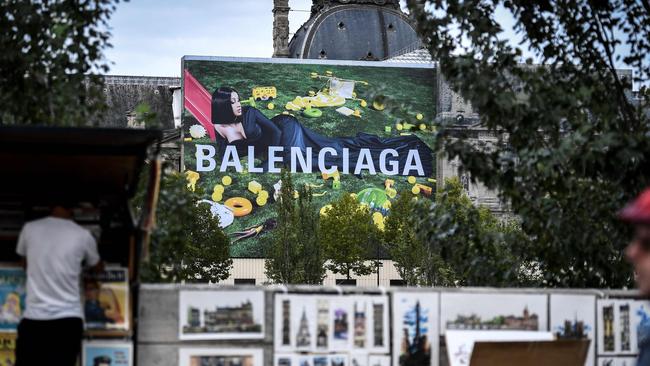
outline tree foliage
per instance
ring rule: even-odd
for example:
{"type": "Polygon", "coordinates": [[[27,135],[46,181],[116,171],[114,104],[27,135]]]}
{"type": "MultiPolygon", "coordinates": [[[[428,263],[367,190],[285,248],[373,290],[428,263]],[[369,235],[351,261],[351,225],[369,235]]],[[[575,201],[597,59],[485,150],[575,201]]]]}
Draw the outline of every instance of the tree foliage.
{"type": "Polygon", "coordinates": [[[153,282],[218,282],[227,279],[233,262],[229,255],[230,240],[219,226],[218,218],[212,216],[209,204],[197,204],[203,194],[198,186],[195,191],[188,190],[185,176],[177,173],[171,173],[164,176],[161,183],[157,214],[157,223],[151,238],[151,247],[150,260],[143,265],[142,277],[144,281],[153,282]]]}
{"type": "Polygon", "coordinates": [[[352,274],[360,275],[367,275],[373,273],[373,265],[367,261],[372,255],[372,247],[379,239],[378,230],[374,224],[368,207],[360,205],[355,198],[350,195],[343,195],[339,200],[332,202],[331,206],[320,219],[319,238],[328,261],[325,267],[334,273],[346,275],[346,279],[350,279],[352,274]]]}
{"type": "Polygon", "coordinates": [[[110,34],[107,21],[119,0],[97,0],[81,2],[72,0],[50,1],[31,1],[7,0],[0,2],[0,28],[4,30],[0,38],[0,104],[2,108],[0,115],[0,124],[86,125],[93,120],[92,116],[104,107],[102,95],[102,81],[97,72],[108,72],[108,65],[103,59],[103,50],[110,45],[108,41],[110,34]]]}
{"type": "Polygon", "coordinates": [[[318,217],[312,199],[312,194],[308,187],[302,186],[298,191],[298,198],[293,197],[295,190],[290,172],[283,171],[281,178],[282,183],[280,196],[276,204],[277,226],[266,241],[266,258],[265,267],[267,277],[276,283],[289,284],[321,284],[325,275],[323,251],[318,240],[318,217]]]}
{"type": "Polygon", "coordinates": [[[650,182],[650,124],[647,113],[648,99],[631,100],[631,75],[625,76],[616,66],[634,68],[637,82],[647,82],[650,71],[650,4],[646,1],[622,0],[605,2],[581,1],[426,1],[410,0],[409,7],[418,24],[418,30],[450,86],[471,103],[480,116],[482,125],[498,136],[494,149],[482,149],[468,143],[463,134],[443,123],[439,140],[451,158],[458,156],[472,177],[499,191],[501,196],[521,219],[523,231],[536,242],[525,255],[530,261],[538,263],[546,285],[580,287],[619,287],[631,284],[632,274],[623,257],[622,250],[627,238],[627,228],[617,221],[615,212],[650,182]],[[504,38],[504,26],[498,22],[506,13],[514,19],[513,32],[523,41],[517,44],[504,38]],[[544,66],[532,66],[532,57],[544,66]],[[532,56],[521,64],[523,54],[532,56]]]}
{"type": "Polygon", "coordinates": [[[408,192],[402,193],[392,206],[391,213],[387,218],[384,238],[390,254],[402,278],[409,285],[440,286],[518,286],[535,284],[535,273],[525,270],[532,267],[529,263],[521,262],[519,253],[526,251],[529,245],[527,239],[520,230],[518,223],[508,219],[498,219],[487,208],[475,206],[464,192],[458,178],[445,181],[444,189],[437,193],[434,202],[419,199],[408,192]]]}

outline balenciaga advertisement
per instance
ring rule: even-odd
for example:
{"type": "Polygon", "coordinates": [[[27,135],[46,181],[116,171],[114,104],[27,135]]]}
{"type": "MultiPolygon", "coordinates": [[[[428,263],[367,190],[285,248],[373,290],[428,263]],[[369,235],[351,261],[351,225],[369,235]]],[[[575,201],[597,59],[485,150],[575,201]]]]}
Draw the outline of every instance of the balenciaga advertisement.
{"type": "Polygon", "coordinates": [[[309,185],[319,208],[345,194],[353,193],[372,208],[386,214],[396,194],[405,189],[427,196],[432,194],[435,160],[433,151],[435,106],[435,70],[429,65],[397,64],[378,62],[328,62],[312,60],[188,57],[183,58],[182,66],[184,153],[184,168],[192,190],[199,185],[205,193],[205,199],[228,233],[255,231],[255,234],[234,242],[232,255],[236,257],[260,257],[264,254],[258,240],[273,226],[264,224],[273,220],[275,198],[281,186],[280,171],[292,171],[295,186],[309,185]]]}

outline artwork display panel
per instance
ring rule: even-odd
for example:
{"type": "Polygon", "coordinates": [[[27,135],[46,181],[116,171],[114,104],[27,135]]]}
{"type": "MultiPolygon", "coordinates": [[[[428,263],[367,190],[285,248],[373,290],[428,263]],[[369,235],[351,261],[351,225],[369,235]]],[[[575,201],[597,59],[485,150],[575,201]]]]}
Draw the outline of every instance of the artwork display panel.
{"type": "Polygon", "coordinates": [[[179,366],[206,366],[210,365],[227,366],[264,366],[263,355],[263,350],[260,348],[243,348],[239,349],[227,348],[181,348],[179,351],[179,366]]]}
{"type": "Polygon", "coordinates": [[[638,353],[637,340],[637,328],[641,321],[649,316],[650,303],[646,301],[640,301],[629,299],[599,299],[597,303],[598,329],[598,354],[603,356],[610,355],[633,355],[638,353]]]}
{"type": "Polygon", "coordinates": [[[15,359],[16,339],[17,335],[16,332],[4,332],[0,334],[0,366],[15,366],[15,359]]]}
{"type": "Polygon", "coordinates": [[[439,315],[440,295],[436,293],[406,292],[394,292],[392,306],[393,316],[393,366],[411,366],[438,365],[439,339],[438,333],[440,324],[439,315]]]}
{"type": "Polygon", "coordinates": [[[358,355],[352,356],[345,354],[334,353],[332,354],[275,354],[274,366],[355,366],[366,366],[368,361],[368,355],[358,355]]]}
{"type": "Polygon", "coordinates": [[[130,328],[130,298],[129,293],[128,268],[107,268],[100,272],[94,272],[85,274],[84,279],[84,302],[85,328],[89,330],[113,330],[128,331],[130,328]]]}
{"type": "Polygon", "coordinates": [[[115,341],[84,341],[82,349],[82,366],[129,366],[133,365],[133,346],[131,342],[115,341]]]}
{"type": "Polygon", "coordinates": [[[390,356],[370,355],[368,358],[368,366],[391,366],[391,358],[390,356]]]}
{"type": "Polygon", "coordinates": [[[179,340],[186,340],[247,339],[258,339],[264,337],[264,312],[265,306],[264,291],[222,291],[205,290],[201,291],[179,291],[179,340]]]}
{"type": "Polygon", "coordinates": [[[445,330],[510,330],[543,331],[548,331],[548,296],[544,294],[497,294],[475,293],[442,293],[441,298],[441,334],[444,334],[445,330]]]}
{"type": "Polygon", "coordinates": [[[585,365],[593,366],[595,362],[596,336],[596,295],[550,294],[550,331],[554,333],[558,339],[590,339],[591,341],[587,359],[585,365]]]}
{"type": "Polygon", "coordinates": [[[339,352],[389,353],[388,301],[386,296],[357,295],[353,296],[325,295],[275,295],[275,330],[274,345],[276,352],[310,352],[314,353],[339,352]]]}
{"type": "Polygon", "coordinates": [[[0,331],[5,332],[15,332],[25,308],[26,284],[26,272],[21,268],[11,267],[0,268],[0,331]]]}

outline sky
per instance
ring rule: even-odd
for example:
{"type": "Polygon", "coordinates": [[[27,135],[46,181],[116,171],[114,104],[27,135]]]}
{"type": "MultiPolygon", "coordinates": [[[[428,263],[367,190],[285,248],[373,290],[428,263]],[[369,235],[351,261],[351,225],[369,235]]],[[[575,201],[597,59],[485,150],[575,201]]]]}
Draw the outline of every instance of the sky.
{"type": "MultiPolygon", "coordinates": [[[[109,21],[112,36],[110,41],[113,47],[105,51],[106,59],[111,62],[111,69],[109,73],[113,75],[180,76],[180,60],[183,55],[231,56],[248,57],[271,57],[273,52],[272,42],[272,0],[132,0],[119,3],[115,12],[109,21]]],[[[308,18],[312,0],[290,0],[290,32],[295,32],[308,18]]]]}

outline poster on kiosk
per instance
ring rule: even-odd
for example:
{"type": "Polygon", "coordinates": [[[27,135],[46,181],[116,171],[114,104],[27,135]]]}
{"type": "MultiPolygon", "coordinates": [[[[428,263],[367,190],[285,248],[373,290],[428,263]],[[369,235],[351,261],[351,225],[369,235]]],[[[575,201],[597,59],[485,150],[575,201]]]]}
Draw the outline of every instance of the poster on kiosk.
{"type": "Polygon", "coordinates": [[[325,213],[332,202],[351,194],[372,210],[375,224],[381,226],[394,200],[405,190],[431,200],[434,188],[435,90],[435,71],[432,65],[395,64],[379,62],[232,58],[185,56],[182,61],[183,127],[183,165],[190,189],[200,189],[204,197],[203,204],[210,205],[212,213],[220,218],[220,224],[232,237],[231,256],[236,257],[263,257],[261,239],[275,228],[274,207],[280,191],[282,170],[294,173],[294,186],[309,186],[318,210],[325,213]]]}

